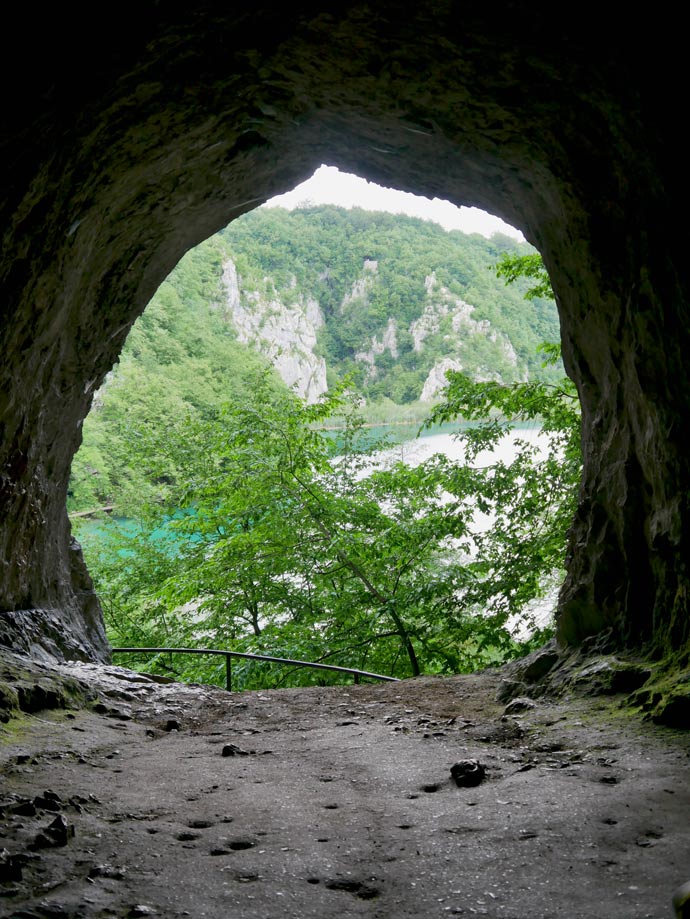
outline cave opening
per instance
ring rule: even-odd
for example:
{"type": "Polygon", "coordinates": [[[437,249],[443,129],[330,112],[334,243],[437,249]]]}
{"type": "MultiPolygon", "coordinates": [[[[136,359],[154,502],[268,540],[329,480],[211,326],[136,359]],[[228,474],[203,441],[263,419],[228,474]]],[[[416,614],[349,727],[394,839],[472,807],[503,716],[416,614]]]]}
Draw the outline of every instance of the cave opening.
{"type": "MultiPolygon", "coordinates": [[[[0,117],[0,354],[0,645],[38,660],[59,657],[107,663],[110,654],[97,597],[70,530],[65,508],[69,468],[94,393],[119,356],[129,328],[184,253],[251,208],[304,179],[323,161],[384,184],[483,207],[519,226],[545,259],[561,315],[564,361],[582,402],[584,473],[571,534],[557,623],[560,648],[642,656],[641,679],[652,651],[669,668],[643,701],[651,717],[672,728],[687,727],[690,653],[690,461],[684,437],[690,402],[688,378],[690,278],[685,235],[676,229],[688,194],[684,149],[677,137],[685,75],[684,31],[672,16],[613,10],[563,18],[536,1],[501,6],[476,3],[290,5],[164,4],[142,0],[134,13],[123,4],[109,8],[107,25],[88,32],[81,10],[56,6],[40,17],[30,5],[8,11],[5,35],[15,54],[2,56],[8,93],[0,117]]],[[[308,771],[302,724],[313,719],[315,704],[303,703],[289,755],[223,760],[224,779],[235,766],[266,769],[267,806],[252,810],[260,783],[218,780],[219,759],[203,771],[198,736],[164,732],[183,772],[163,807],[178,820],[235,818],[233,844],[263,825],[267,844],[265,897],[249,907],[247,881],[260,893],[260,874],[236,873],[237,892],[228,898],[230,874],[214,872],[218,888],[207,887],[209,844],[200,862],[174,844],[176,877],[158,871],[150,792],[170,777],[149,743],[151,772],[141,769],[142,738],[135,722],[122,719],[118,747],[136,753],[130,764],[94,773],[90,761],[113,747],[113,721],[84,711],[84,733],[71,733],[64,750],[82,747],[88,777],[108,775],[107,801],[86,803],[87,833],[22,863],[3,854],[4,876],[24,873],[31,887],[10,905],[35,911],[37,889],[52,911],[90,910],[99,875],[128,861],[95,865],[94,852],[121,853],[123,835],[136,846],[129,878],[114,911],[218,910],[218,904],[262,915],[273,910],[287,875],[304,879],[306,828],[292,816],[335,805],[337,852],[320,832],[312,863],[330,868],[305,878],[305,910],[355,906],[332,897],[376,899],[383,911],[421,915],[442,907],[486,911],[488,890],[520,915],[581,909],[583,915],[661,914],[683,878],[684,800],[685,739],[664,729],[657,768],[649,768],[654,724],[641,735],[619,711],[605,724],[599,698],[582,721],[567,704],[559,722],[548,703],[523,769],[514,761],[515,745],[492,762],[526,792],[497,800],[489,782],[486,810],[462,796],[460,821],[438,822],[438,808],[422,807],[415,831],[410,799],[449,802],[451,789],[440,790],[437,740],[415,742],[403,764],[401,736],[381,724],[357,759],[359,727],[332,709],[337,728],[318,768],[308,771]],[[356,838],[374,846],[353,877],[350,797],[338,800],[340,775],[366,821],[356,838]],[[558,848],[535,830],[535,805],[572,845],[558,848]],[[471,814],[492,845],[467,849],[466,827],[471,814]],[[390,852],[392,823],[396,842],[413,857],[382,866],[380,851],[390,852]],[[590,763],[557,761],[570,750],[583,750],[590,763]],[[611,860],[592,861],[592,845],[610,846],[611,860]],[[179,787],[189,790],[190,807],[179,811],[179,787]],[[213,791],[239,805],[230,816],[213,791]],[[585,780],[572,798],[578,770],[585,780]]],[[[35,763],[26,764],[27,751],[10,743],[13,788],[30,804],[60,776],[63,808],[85,781],[77,755],[56,761],[52,738],[35,763]]],[[[34,675],[17,684],[30,711],[58,698],[38,663],[34,675]]],[[[392,708],[420,711],[421,684],[411,681],[389,696],[392,708]]],[[[267,723],[232,709],[223,730],[263,731],[267,723]]],[[[438,697],[424,710],[448,719],[448,699],[438,697]]],[[[475,725],[478,757],[486,756],[485,721],[475,725]]],[[[10,817],[15,830],[39,820],[10,817]]],[[[679,911],[687,901],[687,886],[673,900],[679,911]]],[[[11,709],[19,693],[1,687],[11,709]]],[[[507,737],[499,712],[495,737],[507,737]]]]}
{"type": "MultiPolygon", "coordinates": [[[[165,606],[163,583],[171,584],[167,561],[140,542],[144,529],[155,542],[166,540],[176,528],[171,544],[179,552],[185,539],[202,540],[200,525],[173,519],[186,512],[170,506],[169,494],[180,493],[180,478],[198,479],[201,473],[188,459],[196,451],[193,442],[184,447],[186,466],[171,448],[171,441],[192,436],[189,425],[176,433],[179,417],[211,418],[225,399],[237,400],[243,376],[256,368],[249,358],[252,350],[267,357],[284,383],[309,403],[317,402],[360,362],[359,385],[371,442],[371,427],[414,439],[444,385],[446,371],[463,369],[479,379],[525,380],[544,369],[537,350],[543,342],[559,343],[557,309],[541,296],[535,309],[525,297],[526,280],[509,299],[503,316],[494,301],[506,300],[506,283],[496,280],[497,258],[533,251],[519,231],[485,212],[393,191],[322,166],[309,181],[253,212],[242,217],[186,255],[161,286],[129,334],[119,362],[95,396],[82,447],[75,459],[68,498],[70,522],[100,587],[98,591],[114,646],[187,646],[196,641],[223,648],[229,640],[245,651],[241,622],[270,646],[267,608],[282,603],[292,617],[303,602],[278,593],[275,582],[287,577],[284,571],[254,571],[258,584],[226,578],[236,592],[254,597],[237,606],[224,584],[215,586],[214,616],[207,615],[211,599],[188,596],[177,586],[180,609],[195,622],[195,638],[186,635],[190,625],[173,626],[179,611],[165,606]],[[371,353],[353,348],[350,329],[341,342],[342,327],[353,323],[353,315],[366,314],[371,353]],[[118,549],[112,558],[103,548],[117,530],[118,549]],[[151,522],[164,505],[169,523],[151,522]],[[128,596],[139,588],[139,613],[128,596]],[[336,279],[349,271],[348,281],[333,291],[336,279]],[[146,612],[157,603],[159,624],[146,612]],[[102,522],[112,516],[119,519],[115,529],[102,522]],[[268,214],[284,213],[284,227],[268,214]],[[497,282],[481,297],[487,278],[497,282]],[[415,275],[405,288],[400,276],[415,275]],[[475,291],[475,305],[462,298],[475,291]],[[128,468],[138,461],[145,473],[128,468]],[[413,307],[400,298],[419,299],[413,307]],[[214,623],[206,633],[200,622],[214,623]]],[[[467,669],[482,662],[469,649],[479,639],[463,637],[463,657],[442,650],[443,667],[467,669]]],[[[459,460],[462,452],[448,422],[435,432],[447,459],[459,460]]],[[[515,598],[511,606],[512,635],[530,636],[538,625],[526,626],[515,598]]],[[[370,657],[338,662],[387,672],[390,660],[373,665],[370,657]]],[[[531,604],[546,625],[547,601],[535,597],[531,604]]],[[[289,644],[268,650],[292,658],[299,653],[289,644]]],[[[366,648],[374,639],[360,636],[349,643],[366,648]]],[[[234,556],[238,568],[249,569],[248,557],[234,556]]],[[[400,455],[414,455],[414,449],[400,447],[400,455]]],[[[548,604],[555,604],[555,586],[550,589],[548,604]]],[[[539,434],[531,420],[529,438],[539,434]]],[[[311,655],[323,652],[314,641],[311,655]]],[[[329,649],[332,659],[345,652],[329,649]]]]}

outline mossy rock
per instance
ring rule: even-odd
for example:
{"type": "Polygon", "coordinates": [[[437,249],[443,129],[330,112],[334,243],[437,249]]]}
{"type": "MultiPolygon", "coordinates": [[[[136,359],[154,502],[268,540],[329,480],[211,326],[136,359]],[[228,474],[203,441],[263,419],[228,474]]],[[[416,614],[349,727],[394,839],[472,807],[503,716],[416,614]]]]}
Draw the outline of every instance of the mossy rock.
{"type": "Polygon", "coordinates": [[[573,687],[590,695],[605,695],[628,694],[642,687],[652,677],[652,669],[647,665],[634,662],[624,661],[614,657],[607,656],[591,662],[573,674],[571,681],[573,687]]]}
{"type": "Polygon", "coordinates": [[[20,713],[33,714],[42,710],[80,708],[94,698],[94,692],[84,683],[72,677],[54,670],[42,663],[26,660],[10,653],[0,654],[0,722],[6,723],[20,713]]]}
{"type": "Polygon", "coordinates": [[[640,708],[655,724],[678,729],[690,729],[690,670],[679,673],[667,674],[634,692],[629,700],[630,705],[640,708]]]}
{"type": "Polygon", "coordinates": [[[46,681],[30,683],[25,683],[18,686],[17,691],[20,709],[24,712],[29,714],[50,709],[65,709],[68,705],[68,694],[63,687],[58,684],[46,681]]]}
{"type": "Polygon", "coordinates": [[[19,698],[17,693],[13,686],[5,682],[0,681],[0,722],[7,723],[19,709],[19,698]]]}
{"type": "Polygon", "coordinates": [[[545,679],[563,660],[563,654],[557,646],[555,640],[551,640],[544,646],[509,664],[504,667],[504,678],[498,694],[499,701],[508,701],[518,695],[534,694],[534,684],[542,683],[545,679]]]}
{"type": "Polygon", "coordinates": [[[661,701],[652,715],[652,721],[657,724],[680,729],[690,729],[690,689],[687,693],[683,694],[679,692],[675,692],[664,698],[661,701]]]}

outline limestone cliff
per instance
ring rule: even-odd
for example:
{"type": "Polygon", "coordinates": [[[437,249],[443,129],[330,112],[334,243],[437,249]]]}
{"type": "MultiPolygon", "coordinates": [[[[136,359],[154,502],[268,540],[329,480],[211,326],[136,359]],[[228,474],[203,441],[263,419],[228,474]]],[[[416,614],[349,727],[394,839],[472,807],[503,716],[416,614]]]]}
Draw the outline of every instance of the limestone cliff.
{"type": "Polygon", "coordinates": [[[278,264],[275,276],[243,257],[246,270],[239,274],[234,257],[224,260],[223,277],[225,315],[234,328],[239,341],[256,349],[273,363],[284,381],[309,403],[327,390],[327,369],[334,380],[354,371],[364,395],[387,395],[396,401],[433,400],[445,385],[445,370],[460,368],[478,380],[515,380],[528,378],[524,357],[520,358],[508,333],[486,318],[477,318],[477,309],[457,292],[439,281],[435,269],[427,273],[412,296],[401,297],[395,286],[395,279],[410,273],[409,265],[398,257],[393,279],[391,273],[392,255],[382,261],[365,256],[354,271],[339,269],[342,294],[334,303],[331,295],[333,265],[318,266],[317,283],[301,280],[278,264]]]}
{"type": "Polygon", "coordinates": [[[446,373],[449,371],[462,371],[463,368],[461,363],[451,358],[446,358],[434,365],[425,382],[420,397],[420,401],[425,402],[431,402],[441,391],[446,385],[446,373]]]}
{"type": "Polygon", "coordinates": [[[223,282],[227,295],[226,303],[227,315],[235,328],[239,342],[252,346],[271,361],[286,384],[307,402],[312,403],[327,390],[325,360],[316,354],[317,332],[323,325],[324,320],[317,300],[299,293],[292,304],[286,303],[270,278],[265,278],[263,291],[248,289],[242,285],[233,261],[228,258],[223,267],[223,282]]]}
{"type": "Polygon", "coordinates": [[[397,359],[399,355],[397,343],[397,320],[393,317],[389,317],[387,324],[380,337],[375,333],[366,344],[364,349],[356,352],[354,356],[355,360],[366,365],[365,382],[377,378],[378,372],[376,364],[376,358],[388,351],[392,359],[397,359]]]}

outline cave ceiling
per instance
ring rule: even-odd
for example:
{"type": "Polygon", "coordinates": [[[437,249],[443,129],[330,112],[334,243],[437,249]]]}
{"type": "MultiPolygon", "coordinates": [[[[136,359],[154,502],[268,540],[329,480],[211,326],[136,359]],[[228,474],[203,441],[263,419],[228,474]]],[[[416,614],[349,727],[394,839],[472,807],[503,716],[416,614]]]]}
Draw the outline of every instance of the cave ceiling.
{"type": "Polygon", "coordinates": [[[688,642],[687,503],[690,481],[681,428],[689,406],[686,234],[673,231],[687,195],[674,121],[683,82],[680,31],[666,18],[578,8],[567,21],[544,4],[432,3],[257,4],[119,4],[98,15],[59,7],[14,9],[7,16],[3,65],[5,99],[0,116],[0,289],[2,293],[0,391],[0,607],[4,640],[78,656],[108,657],[101,612],[64,510],[69,469],[94,392],[116,360],[131,325],[183,253],[245,211],[302,181],[323,161],[387,186],[487,209],[520,228],[543,255],[559,302],[565,363],[582,398],[585,470],[559,609],[559,635],[567,643],[608,630],[619,643],[676,645],[688,642]]]}

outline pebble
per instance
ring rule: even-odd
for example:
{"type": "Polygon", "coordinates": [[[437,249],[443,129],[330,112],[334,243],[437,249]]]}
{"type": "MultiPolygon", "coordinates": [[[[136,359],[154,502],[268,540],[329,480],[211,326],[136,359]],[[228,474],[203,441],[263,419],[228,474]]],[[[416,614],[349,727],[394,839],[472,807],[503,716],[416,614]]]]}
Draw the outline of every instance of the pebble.
{"type": "Polygon", "coordinates": [[[504,714],[508,715],[525,712],[532,709],[536,708],[536,703],[528,697],[521,696],[514,699],[505,707],[504,714]]]}
{"type": "Polygon", "coordinates": [[[60,847],[67,845],[70,838],[74,837],[74,827],[68,824],[62,815],[58,815],[53,822],[37,835],[30,848],[34,849],[60,847]]]}

